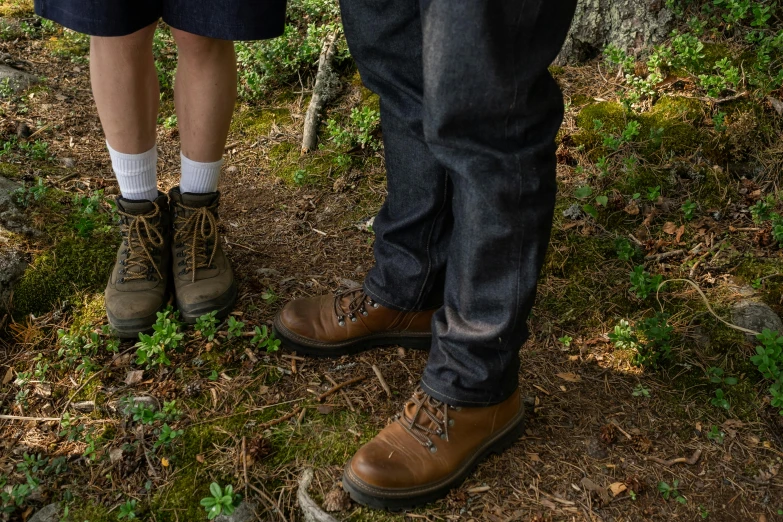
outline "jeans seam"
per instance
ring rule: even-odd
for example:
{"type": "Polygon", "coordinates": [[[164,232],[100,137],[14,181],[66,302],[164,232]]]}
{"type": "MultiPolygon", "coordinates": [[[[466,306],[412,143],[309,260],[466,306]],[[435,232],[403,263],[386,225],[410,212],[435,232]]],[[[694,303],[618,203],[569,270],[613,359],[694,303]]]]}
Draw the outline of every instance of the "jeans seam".
{"type": "Polygon", "coordinates": [[[430,249],[432,240],[432,236],[439,217],[443,214],[448,202],[448,178],[446,174],[444,182],[443,199],[441,207],[434,217],[427,239],[426,246],[426,250],[428,265],[426,274],[420,288],[419,294],[415,302],[414,307],[421,307],[422,303],[422,299],[426,285],[432,272],[432,261],[430,253],[430,249]]]}

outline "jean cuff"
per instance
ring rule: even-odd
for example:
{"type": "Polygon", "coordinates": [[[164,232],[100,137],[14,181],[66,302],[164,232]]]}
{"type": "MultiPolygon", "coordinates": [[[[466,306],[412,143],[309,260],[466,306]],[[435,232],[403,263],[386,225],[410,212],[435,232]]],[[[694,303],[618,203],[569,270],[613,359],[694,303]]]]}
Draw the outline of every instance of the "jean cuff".
{"type": "Polygon", "coordinates": [[[505,390],[499,391],[495,393],[488,393],[481,391],[471,392],[457,389],[452,386],[439,386],[426,382],[424,376],[420,383],[421,387],[427,394],[440,401],[451,406],[458,407],[485,407],[501,403],[510,397],[514,393],[518,393],[518,385],[509,391],[505,390]]]}

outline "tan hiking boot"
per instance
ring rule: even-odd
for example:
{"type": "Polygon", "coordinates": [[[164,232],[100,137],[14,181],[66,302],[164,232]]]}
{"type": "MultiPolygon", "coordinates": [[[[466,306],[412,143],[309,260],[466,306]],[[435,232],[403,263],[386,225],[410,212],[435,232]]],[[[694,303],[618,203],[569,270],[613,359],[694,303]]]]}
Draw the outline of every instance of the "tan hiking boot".
{"type": "Polygon", "coordinates": [[[514,443],[523,433],[524,407],[518,391],[502,403],[486,407],[461,408],[449,406],[429,396],[422,389],[417,389],[400,414],[374,438],[360,449],[346,466],[343,479],[343,487],[356,502],[377,509],[404,510],[432,502],[443,497],[466,478],[480,461],[492,453],[500,453],[514,443]]]}
{"type": "Polygon", "coordinates": [[[316,356],[338,356],[358,352],[382,345],[396,345],[416,349],[429,349],[431,341],[431,321],[434,310],[402,312],[380,305],[367,295],[360,287],[332,296],[326,295],[313,298],[296,299],[286,304],[274,321],[274,329],[283,346],[298,353],[316,356]]]}
{"type": "Polygon", "coordinates": [[[167,289],[170,266],[170,232],[171,222],[167,195],[159,193],[158,197],[152,201],[117,198],[117,209],[120,216],[120,228],[122,240],[111,276],[105,291],[105,305],[110,325],[118,336],[124,338],[137,337],[139,333],[149,331],[156,320],[156,313],[162,309],[167,299],[167,289]]]}
{"type": "Polygon", "coordinates": [[[203,194],[181,193],[179,187],[175,187],[169,193],[173,218],[173,277],[176,302],[182,321],[193,324],[201,315],[217,310],[216,318],[222,319],[228,316],[237,299],[237,291],[231,267],[221,247],[218,229],[218,209],[220,193],[216,192],[203,194]]]}

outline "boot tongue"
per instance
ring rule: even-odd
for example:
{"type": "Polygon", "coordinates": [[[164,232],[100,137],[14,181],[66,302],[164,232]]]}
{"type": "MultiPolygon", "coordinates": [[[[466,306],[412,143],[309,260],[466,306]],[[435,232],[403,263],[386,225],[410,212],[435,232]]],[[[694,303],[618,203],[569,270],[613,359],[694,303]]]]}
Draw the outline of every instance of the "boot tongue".
{"type": "Polygon", "coordinates": [[[217,202],[220,196],[219,192],[214,192],[210,193],[201,194],[197,193],[180,193],[180,200],[183,205],[197,208],[210,206],[217,202]]]}
{"type": "Polygon", "coordinates": [[[126,199],[122,197],[118,197],[116,200],[117,205],[120,210],[128,214],[139,215],[147,214],[155,211],[155,205],[152,201],[146,200],[134,200],[126,199]]]}

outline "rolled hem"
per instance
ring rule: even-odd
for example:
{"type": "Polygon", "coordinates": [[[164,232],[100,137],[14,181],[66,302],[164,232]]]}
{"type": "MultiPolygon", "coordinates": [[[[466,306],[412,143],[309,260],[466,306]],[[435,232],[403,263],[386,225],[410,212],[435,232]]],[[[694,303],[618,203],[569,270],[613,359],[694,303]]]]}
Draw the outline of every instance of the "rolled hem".
{"type": "Polygon", "coordinates": [[[363,286],[363,288],[365,293],[385,307],[398,311],[405,312],[410,312],[415,310],[414,306],[407,307],[396,304],[387,299],[385,295],[371,288],[370,284],[366,279],[363,286]]]}
{"type": "MultiPolygon", "coordinates": [[[[203,37],[231,41],[243,41],[264,40],[279,37],[284,33],[284,15],[285,7],[283,7],[280,24],[269,24],[265,26],[251,27],[240,25],[225,25],[185,19],[163,15],[164,22],[173,28],[203,37]]],[[[276,13],[268,13],[273,19],[276,13]]]]}
{"type": "Polygon", "coordinates": [[[102,37],[118,37],[127,36],[136,32],[157,22],[161,17],[161,13],[157,13],[150,15],[149,19],[142,19],[138,23],[122,25],[115,25],[108,27],[95,27],[95,20],[82,17],[77,14],[57,8],[41,2],[35,2],[34,7],[35,13],[39,16],[54,22],[76,32],[91,36],[102,37]]]}
{"type": "Polygon", "coordinates": [[[434,398],[448,405],[458,407],[486,407],[501,403],[509,398],[513,393],[518,392],[518,386],[511,390],[510,392],[498,395],[491,395],[488,397],[483,393],[471,393],[455,389],[447,386],[445,391],[440,391],[426,383],[423,377],[420,383],[425,392],[434,398]]]}

